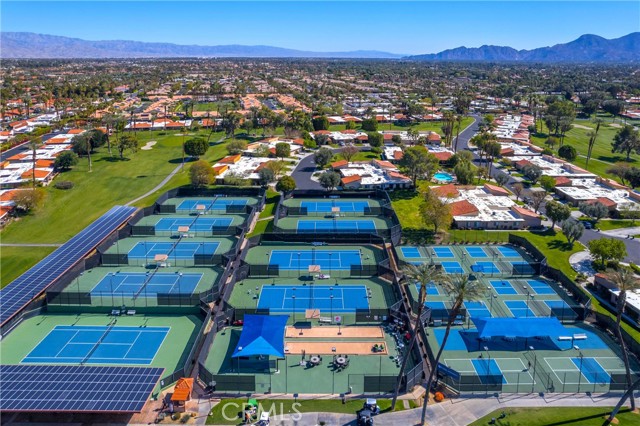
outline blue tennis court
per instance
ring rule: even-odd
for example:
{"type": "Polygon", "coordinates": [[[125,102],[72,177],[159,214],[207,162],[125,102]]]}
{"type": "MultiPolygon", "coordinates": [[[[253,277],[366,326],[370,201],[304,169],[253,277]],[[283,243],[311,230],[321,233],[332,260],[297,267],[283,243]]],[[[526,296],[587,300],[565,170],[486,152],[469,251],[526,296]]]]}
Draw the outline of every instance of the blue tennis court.
{"type": "Polygon", "coordinates": [[[549,285],[549,284],[544,281],[536,280],[527,280],[527,283],[530,288],[537,294],[556,294],[556,293],[549,285]]]}
{"type": "MultiPolygon", "coordinates": [[[[440,295],[440,293],[436,285],[432,283],[431,283],[427,286],[426,291],[427,295],[430,296],[436,296],[440,295]]],[[[416,284],[416,288],[418,291],[419,293],[420,288],[420,284],[416,284]]]]}
{"type": "Polygon", "coordinates": [[[595,358],[583,357],[581,362],[580,358],[576,357],[571,358],[572,361],[586,379],[591,383],[609,383],[611,379],[608,373],[599,363],[595,358]]]}
{"type": "Polygon", "coordinates": [[[307,250],[303,251],[273,250],[270,256],[269,265],[278,265],[279,269],[284,270],[298,270],[307,271],[309,265],[319,265],[323,272],[331,270],[349,270],[352,265],[361,265],[361,257],[360,252],[355,250],[335,251],[307,250]]]}
{"type": "Polygon", "coordinates": [[[204,255],[213,255],[219,246],[220,242],[187,242],[181,241],[176,244],[175,249],[172,250],[174,243],[168,242],[138,242],[128,253],[128,259],[145,259],[149,258],[153,259],[154,255],[166,255],[170,253],[170,257],[178,259],[192,259],[195,254],[204,255]]]}
{"type": "Polygon", "coordinates": [[[405,258],[421,258],[423,257],[420,253],[418,248],[416,247],[401,247],[401,249],[402,253],[405,258]]]}
{"type": "Polygon", "coordinates": [[[187,200],[182,201],[176,208],[176,212],[185,211],[195,211],[197,206],[204,206],[204,210],[226,210],[226,206],[230,205],[237,206],[243,206],[247,205],[247,200],[239,199],[215,198],[217,199],[209,199],[187,200]]]}
{"type": "Polygon", "coordinates": [[[512,258],[521,257],[521,256],[518,252],[518,251],[511,247],[503,246],[497,248],[500,253],[503,257],[512,258]]]}
{"type": "Polygon", "coordinates": [[[339,208],[339,212],[364,212],[369,207],[369,203],[366,201],[321,201],[317,202],[311,201],[304,201],[300,203],[302,208],[306,208],[308,212],[331,213],[333,208],[339,208]]]}
{"type": "Polygon", "coordinates": [[[468,254],[471,258],[485,258],[489,257],[482,247],[466,247],[465,249],[468,254]]]}
{"type": "Polygon", "coordinates": [[[569,305],[563,300],[545,300],[544,302],[549,308],[554,315],[561,318],[567,316],[575,315],[575,313],[569,305]]]}
{"type": "Polygon", "coordinates": [[[472,271],[477,272],[489,273],[491,274],[496,273],[500,273],[501,272],[499,268],[492,262],[486,261],[480,261],[482,262],[477,262],[473,265],[471,267],[472,271]]]}
{"type": "Polygon", "coordinates": [[[187,273],[183,274],[171,273],[155,273],[157,274],[128,272],[124,273],[117,272],[108,274],[91,290],[91,294],[119,294],[121,293],[137,295],[140,290],[144,289],[139,296],[154,297],[158,294],[192,294],[196,288],[203,274],[187,273]],[[146,281],[146,287],[142,288],[146,281]]]}
{"type": "Polygon", "coordinates": [[[509,301],[504,301],[505,304],[509,310],[510,310],[514,317],[536,317],[536,315],[527,305],[526,301],[516,300],[511,300],[509,301]]]}
{"type": "Polygon", "coordinates": [[[448,311],[446,307],[445,302],[441,301],[427,301],[426,300],[425,305],[435,311],[448,311]]]}
{"type": "Polygon", "coordinates": [[[432,249],[435,254],[436,257],[441,258],[453,258],[455,257],[452,251],[449,247],[433,247],[432,249]]]}
{"type": "Polygon", "coordinates": [[[297,231],[301,233],[328,232],[362,232],[375,231],[376,227],[373,220],[337,220],[298,220],[297,225],[297,231]]]}
{"type": "Polygon", "coordinates": [[[258,302],[258,309],[267,309],[271,312],[304,312],[308,309],[318,309],[322,312],[353,312],[357,309],[369,309],[369,301],[366,287],[362,285],[331,286],[325,285],[312,285],[303,287],[281,286],[263,286],[258,302]]]}
{"type": "Polygon", "coordinates": [[[509,281],[505,280],[490,280],[489,282],[497,294],[502,295],[517,295],[518,293],[509,281]]]}
{"type": "Polygon", "coordinates": [[[228,228],[234,220],[230,218],[204,217],[200,216],[195,219],[191,218],[161,218],[155,225],[156,231],[165,231],[178,232],[178,228],[182,226],[188,226],[190,231],[194,232],[203,231],[212,231],[213,228],[228,228]]]}
{"type": "Polygon", "coordinates": [[[513,261],[511,262],[510,262],[513,268],[513,272],[514,274],[525,275],[534,275],[536,271],[535,270],[528,262],[524,261],[513,261]]]}
{"type": "Polygon", "coordinates": [[[463,274],[464,272],[463,268],[462,267],[459,262],[455,261],[446,261],[440,263],[447,274],[463,274]]]}
{"type": "Polygon", "coordinates": [[[470,317],[477,318],[489,317],[493,317],[490,311],[487,307],[485,303],[481,301],[464,301],[464,305],[470,317]]]}
{"type": "Polygon", "coordinates": [[[506,380],[502,374],[502,372],[495,359],[472,359],[471,361],[476,372],[479,378],[483,384],[490,383],[495,383],[498,375],[503,383],[507,383],[506,380]]]}
{"type": "Polygon", "coordinates": [[[68,326],[58,325],[23,359],[21,363],[72,364],[137,364],[146,365],[151,364],[158,350],[170,329],[169,327],[144,327],[94,326],[68,326]]]}

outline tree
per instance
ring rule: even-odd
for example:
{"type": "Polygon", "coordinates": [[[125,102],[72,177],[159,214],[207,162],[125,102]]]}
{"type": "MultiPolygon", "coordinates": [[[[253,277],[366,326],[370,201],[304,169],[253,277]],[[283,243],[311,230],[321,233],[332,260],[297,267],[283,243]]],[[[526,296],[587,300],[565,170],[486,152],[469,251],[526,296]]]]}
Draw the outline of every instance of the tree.
{"type": "Polygon", "coordinates": [[[621,113],[624,109],[624,104],[622,101],[614,100],[607,100],[602,103],[602,109],[613,116],[615,121],[615,117],[621,113]]]}
{"type": "Polygon", "coordinates": [[[13,196],[12,200],[16,209],[26,214],[32,211],[36,210],[41,206],[43,202],[45,197],[45,191],[41,188],[33,188],[27,189],[17,190],[13,196]]]}
{"type": "Polygon", "coordinates": [[[517,182],[512,185],[512,190],[513,192],[516,196],[516,201],[519,201],[519,199],[524,189],[524,187],[522,183],[517,182]]]}
{"type": "Polygon", "coordinates": [[[384,136],[380,133],[374,132],[376,133],[368,133],[368,142],[371,147],[375,148],[380,147],[383,145],[384,141],[384,136]]]}
{"type": "Polygon", "coordinates": [[[332,170],[328,170],[321,174],[319,178],[319,182],[321,186],[329,191],[331,191],[335,188],[340,185],[341,179],[340,174],[332,170]]]}
{"type": "Polygon", "coordinates": [[[597,139],[597,137],[602,121],[601,119],[597,119],[595,120],[596,126],[595,131],[591,131],[586,134],[589,138],[588,145],[588,149],[586,159],[586,169],[588,169],[588,167],[589,161],[592,155],[592,151],[594,146],[597,139]]]}
{"type": "Polygon", "coordinates": [[[572,161],[576,159],[577,155],[576,149],[573,146],[569,145],[564,145],[560,147],[558,151],[558,155],[562,158],[568,161],[572,161]]]}
{"type": "Polygon", "coordinates": [[[296,189],[296,183],[294,179],[290,176],[282,176],[278,181],[276,185],[276,190],[281,192],[285,194],[285,196],[296,189]]]}
{"type": "Polygon", "coordinates": [[[115,146],[119,154],[121,159],[124,159],[124,152],[127,151],[134,153],[138,150],[139,146],[139,142],[135,136],[131,134],[127,134],[120,137],[115,146]]]}
{"type": "MultiPolygon", "coordinates": [[[[442,273],[442,270],[428,264],[424,263],[419,265],[408,264],[402,268],[403,277],[405,286],[413,286],[418,284],[418,307],[413,320],[413,328],[410,327],[411,337],[407,349],[407,354],[411,352],[416,343],[420,330],[424,325],[421,321],[421,317],[426,303],[427,289],[434,282],[439,284],[449,279],[447,275],[442,273]]],[[[394,394],[391,405],[391,410],[394,410],[406,367],[407,361],[410,357],[403,357],[403,358],[397,379],[394,394]]]]}
{"type": "Polygon", "coordinates": [[[562,232],[565,236],[571,248],[573,248],[574,242],[582,236],[584,232],[584,226],[578,221],[572,218],[564,221],[562,225],[562,232]]]}
{"type": "Polygon", "coordinates": [[[633,189],[640,186],[640,168],[635,167],[631,167],[626,173],[625,176],[628,183],[633,189]]]}
{"type": "Polygon", "coordinates": [[[259,157],[264,158],[268,157],[272,154],[271,153],[267,144],[261,144],[254,150],[253,155],[255,157],[259,157]]]}
{"type": "Polygon", "coordinates": [[[579,204],[579,211],[588,216],[597,223],[601,219],[607,216],[609,212],[608,208],[605,205],[598,201],[594,202],[588,202],[590,203],[584,202],[579,204]]]}
{"type": "Polygon", "coordinates": [[[562,222],[568,219],[571,215],[571,211],[570,207],[566,205],[552,200],[552,201],[547,202],[545,206],[546,214],[552,221],[552,230],[557,222],[562,222]]]}
{"type": "Polygon", "coordinates": [[[430,153],[422,146],[414,146],[406,149],[402,158],[399,163],[400,168],[406,172],[411,178],[415,187],[418,178],[430,179],[433,174],[437,169],[439,164],[438,160],[434,155],[430,153]]]}
{"type": "Polygon", "coordinates": [[[61,170],[68,170],[73,166],[77,165],[79,161],[78,157],[76,153],[72,151],[62,151],[56,158],[54,162],[54,168],[61,170]]]}
{"type": "Polygon", "coordinates": [[[348,130],[352,130],[356,129],[356,126],[355,121],[351,120],[348,120],[345,125],[345,129],[348,130]]]}
{"type": "Polygon", "coordinates": [[[556,100],[550,104],[545,115],[545,122],[550,131],[557,135],[560,134],[562,123],[571,123],[575,118],[575,108],[572,102],[567,100],[563,101],[556,100]]]}
{"type": "Polygon", "coordinates": [[[402,139],[400,135],[396,134],[395,133],[392,137],[392,141],[395,145],[399,145],[398,146],[402,144],[402,139]]]}
{"type": "Polygon", "coordinates": [[[623,241],[616,239],[601,238],[599,239],[589,241],[588,246],[590,252],[595,259],[600,261],[602,268],[605,268],[607,261],[614,261],[619,262],[627,256],[627,251],[623,241]]]}
{"type": "Polygon", "coordinates": [[[291,152],[291,147],[288,143],[284,142],[281,142],[276,144],[275,149],[275,153],[276,157],[283,159],[290,156],[291,152]]]}
{"type": "Polygon", "coordinates": [[[507,184],[509,180],[509,176],[506,175],[502,173],[500,173],[496,175],[495,179],[498,185],[502,187],[507,184]]]}
{"type": "Polygon", "coordinates": [[[209,164],[209,163],[203,160],[195,161],[191,166],[190,171],[190,180],[192,185],[196,188],[203,187],[212,183],[214,178],[214,172],[213,168],[209,164]]]}
{"type": "Polygon", "coordinates": [[[276,178],[281,175],[284,170],[285,170],[287,165],[285,161],[279,160],[275,160],[277,161],[269,161],[265,166],[265,167],[273,172],[276,178]]]}
{"type": "Polygon", "coordinates": [[[607,169],[606,172],[613,175],[618,177],[622,183],[622,184],[626,184],[627,175],[632,166],[628,165],[630,164],[619,162],[621,163],[616,163],[612,166],[607,169]]]}
{"type": "Polygon", "coordinates": [[[239,154],[245,150],[246,150],[247,146],[247,142],[243,140],[233,140],[229,142],[226,145],[227,152],[231,155],[235,155],[239,154]]]}
{"type": "Polygon", "coordinates": [[[449,204],[439,198],[437,194],[431,190],[427,190],[423,195],[423,202],[421,205],[421,212],[425,222],[432,224],[434,228],[434,232],[437,234],[439,230],[450,224],[452,220],[451,208],[449,204]]]}
{"type": "Polygon", "coordinates": [[[470,164],[465,162],[461,162],[454,167],[454,173],[456,176],[458,183],[464,185],[468,185],[473,183],[474,176],[474,172],[470,164]]]}
{"type": "Polygon", "coordinates": [[[205,154],[209,147],[209,143],[205,139],[201,137],[192,138],[187,140],[184,145],[185,154],[191,157],[199,158],[205,154]]]}
{"type": "Polygon", "coordinates": [[[369,132],[376,132],[378,129],[378,123],[376,119],[374,118],[366,118],[368,119],[364,119],[361,123],[361,126],[362,130],[369,132]]]}
{"type": "Polygon", "coordinates": [[[321,147],[314,155],[314,160],[317,165],[322,168],[327,165],[330,161],[332,159],[333,155],[332,151],[328,148],[324,147],[321,147]]]}
{"type": "Polygon", "coordinates": [[[323,115],[324,116],[317,117],[312,120],[313,129],[316,131],[323,130],[328,130],[330,126],[330,125],[329,121],[327,117],[323,115]]]}
{"type": "Polygon", "coordinates": [[[635,205],[633,206],[629,204],[625,204],[618,207],[619,212],[622,218],[625,219],[631,220],[633,226],[636,220],[640,219],[640,209],[635,208],[635,205]]]}
{"type": "Polygon", "coordinates": [[[612,143],[612,153],[616,153],[618,152],[626,154],[626,161],[629,162],[631,152],[635,152],[636,154],[640,154],[640,133],[628,124],[617,132],[612,143]]]}
{"type": "Polygon", "coordinates": [[[346,145],[341,151],[342,156],[347,162],[351,162],[352,158],[359,152],[358,148],[352,145],[346,145]]]}
{"type": "Polygon", "coordinates": [[[538,213],[539,208],[542,203],[545,199],[547,195],[547,191],[533,191],[531,194],[531,200],[532,208],[533,206],[535,212],[538,213]]]}
{"type": "Polygon", "coordinates": [[[450,310],[445,331],[427,381],[426,388],[427,394],[424,399],[422,413],[422,419],[420,424],[425,424],[427,406],[429,399],[429,393],[437,371],[437,367],[446,344],[453,324],[458,316],[463,305],[464,301],[475,301],[482,300],[485,296],[486,288],[482,281],[476,279],[472,280],[468,274],[453,276],[449,279],[441,282],[445,292],[452,300],[452,306],[450,310]]]}
{"type": "Polygon", "coordinates": [[[522,170],[523,175],[528,179],[530,180],[532,184],[535,184],[537,181],[542,175],[542,169],[538,166],[533,164],[529,164],[525,166],[524,166],[522,170]]]}
{"type": "Polygon", "coordinates": [[[550,136],[546,139],[545,144],[545,145],[551,149],[552,149],[558,144],[558,140],[557,138],[553,136],[550,136]]]}
{"type": "Polygon", "coordinates": [[[261,185],[266,186],[270,183],[276,180],[275,173],[270,169],[265,167],[261,169],[260,169],[258,173],[259,177],[259,181],[261,185]]]}
{"type": "Polygon", "coordinates": [[[556,181],[553,177],[546,175],[540,177],[540,184],[544,190],[550,193],[554,191],[556,185],[556,181]]]}

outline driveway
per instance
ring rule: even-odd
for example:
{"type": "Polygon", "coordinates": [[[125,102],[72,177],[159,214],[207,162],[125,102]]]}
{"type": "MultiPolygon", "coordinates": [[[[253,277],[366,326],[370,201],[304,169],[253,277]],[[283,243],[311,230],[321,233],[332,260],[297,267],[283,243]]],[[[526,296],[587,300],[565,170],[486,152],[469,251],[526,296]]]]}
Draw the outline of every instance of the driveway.
{"type": "MultiPolygon", "coordinates": [[[[478,131],[478,127],[480,122],[482,118],[480,114],[469,114],[474,120],[474,122],[460,133],[458,137],[457,146],[456,151],[460,151],[468,148],[469,141],[478,131]]],[[[454,139],[454,146],[456,143],[454,139]]]]}
{"type": "Polygon", "coordinates": [[[316,172],[316,165],[314,161],[314,155],[313,153],[301,159],[291,176],[292,176],[296,182],[296,188],[303,190],[317,190],[315,189],[323,190],[322,186],[317,182],[312,180],[311,178],[314,172],[316,172]]]}
{"type": "Polygon", "coordinates": [[[622,260],[627,263],[632,262],[636,265],[640,263],[640,241],[637,239],[627,239],[623,237],[619,237],[607,235],[603,235],[603,232],[599,232],[592,230],[585,229],[583,236],[578,240],[583,243],[586,247],[589,241],[604,238],[612,238],[617,239],[623,242],[627,250],[627,256],[622,260]]]}

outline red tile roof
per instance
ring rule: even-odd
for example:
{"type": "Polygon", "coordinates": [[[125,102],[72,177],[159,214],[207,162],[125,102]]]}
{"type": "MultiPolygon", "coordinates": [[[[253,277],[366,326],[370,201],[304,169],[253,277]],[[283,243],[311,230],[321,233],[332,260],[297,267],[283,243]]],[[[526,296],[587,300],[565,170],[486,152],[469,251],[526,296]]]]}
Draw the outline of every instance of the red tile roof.
{"type": "Polygon", "coordinates": [[[391,163],[388,161],[378,160],[374,160],[378,165],[379,166],[386,169],[396,169],[396,166],[391,163]]]}
{"type": "Polygon", "coordinates": [[[460,216],[475,215],[479,213],[479,211],[476,206],[475,206],[466,200],[461,200],[450,204],[453,217],[454,216],[460,216]]]}
{"type": "Polygon", "coordinates": [[[610,199],[605,197],[599,197],[595,200],[601,203],[607,207],[614,207],[618,204],[617,203],[610,199]]]}
{"type": "Polygon", "coordinates": [[[569,178],[562,176],[560,176],[555,178],[555,182],[556,186],[571,186],[572,184],[571,178],[570,180],[569,178]]]}
{"type": "Polygon", "coordinates": [[[399,150],[393,152],[393,158],[396,160],[400,160],[402,159],[404,155],[403,151],[399,150]]]}
{"type": "Polygon", "coordinates": [[[509,192],[505,189],[498,186],[485,183],[484,188],[493,194],[496,195],[508,196],[509,192]]]}
{"type": "Polygon", "coordinates": [[[440,197],[454,196],[458,196],[460,194],[455,185],[453,184],[447,184],[447,185],[431,187],[430,190],[440,197]]]}
{"type": "Polygon", "coordinates": [[[440,151],[442,152],[432,152],[433,155],[441,162],[448,161],[453,155],[453,153],[444,151],[440,151]]]}
{"type": "Polygon", "coordinates": [[[354,182],[359,181],[362,179],[361,176],[357,175],[353,175],[351,176],[347,176],[342,178],[341,180],[342,184],[348,184],[354,182]]]}
{"type": "Polygon", "coordinates": [[[522,207],[514,205],[510,208],[517,213],[522,216],[526,216],[536,218],[540,217],[536,213],[532,211],[522,207]]]}
{"type": "Polygon", "coordinates": [[[347,160],[340,160],[332,163],[331,162],[331,167],[333,168],[337,168],[349,165],[347,160]]]}

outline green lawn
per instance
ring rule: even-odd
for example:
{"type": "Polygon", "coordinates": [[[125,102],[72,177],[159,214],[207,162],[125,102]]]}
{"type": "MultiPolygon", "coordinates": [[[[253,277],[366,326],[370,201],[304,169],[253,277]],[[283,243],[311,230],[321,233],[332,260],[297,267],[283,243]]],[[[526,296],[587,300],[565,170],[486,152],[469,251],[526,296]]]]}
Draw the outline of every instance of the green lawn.
{"type": "Polygon", "coordinates": [[[548,230],[544,232],[520,231],[521,232],[513,231],[514,234],[525,238],[534,245],[544,254],[547,259],[548,265],[562,271],[570,278],[575,278],[576,273],[571,267],[569,263],[569,259],[571,255],[585,249],[583,245],[579,242],[575,242],[572,248],[562,233],[552,230],[548,230]]]}
{"type": "MultiPolygon", "coordinates": [[[[126,155],[126,160],[120,160],[114,151],[114,157],[109,156],[106,145],[92,155],[93,169],[89,174],[87,158],[81,158],[80,163],[71,170],[60,175],[55,179],[73,181],[75,185],[71,190],[60,190],[51,185],[44,189],[46,194],[43,206],[36,212],[11,223],[2,231],[1,238],[4,243],[64,243],[116,204],[124,204],[141,195],[161,182],[182,160],[182,147],[183,137],[170,132],[155,131],[151,132],[138,132],[137,136],[143,145],[149,141],[158,141],[151,150],[140,150],[136,153],[126,155]]],[[[3,278],[3,284],[10,279],[5,276],[8,270],[14,278],[47,254],[46,250],[9,250],[10,255],[4,250],[0,262],[3,278]]],[[[150,205],[160,194],[173,187],[188,184],[188,162],[183,171],[176,174],[170,182],[157,192],[136,204],[140,206],[150,205]]],[[[227,154],[223,143],[210,148],[204,158],[211,161],[227,154]]],[[[213,134],[211,141],[219,140],[221,134],[213,134]]],[[[202,130],[201,135],[208,136],[208,132],[202,130]]]]}
{"type": "MultiPolygon", "coordinates": [[[[431,131],[436,132],[442,135],[442,128],[443,122],[439,121],[432,121],[428,122],[421,122],[410,127],[420,131],[431,131]]],[[[409,129],[409,126],[401,126],[391,123],[381,123],[377,126],[379,131],[390,130],[405,131],[409,129]]],[[[461,123],[460,131],[464,130],[468,126],[473,122],[473,118],[469,117],[464,117],[461,123]]],[[[329,130],[334,131],[341,131],[346,129],[346,125],[341,124],[339,125],[331,125],[329,130]]],[[[356,130],[361,130],[360,126],[357,126],[356,130]]],[[[455,129],[457,132],[457,123],[455,129]]]]}
{"type": "Polygon", "coordinates": [[[640,220],[633,221],[629,220],[600,220],[596,226],[601,230],[611,230],[631,227],[640,226],[640,220]]]}
{"type": "MultiPolygon", "coordinates": [[[[363,399],[352,399],[343,404],[340,399],[312,399],[310,400],[298,400],[296,408],[298,412],[325,412],[355,414],[363,405],[363,399]]],[[[237,420],[228,420],[224,418],[223,411],[223,407],[227,407],[224,412],[228,418],[235,414],[240,414],[242,404],[246,403],[247,399],[223,399],[220,403],[215,406],[206,420],[206,424],[211,425],[236,425],[241,424],[239,416],[237,420]]],[[[295,400],[289,399],[270,399],[268,400],[258,400],[260,406],[267,411],[273,408],[272,416],[275,411],[278,415],[283,414],[295,413],[294,408],[295,400]]],[[[376,399],[382,411],[389,410],[391,405],[391,400],[387,399],[376,399]]],[[[396,405],[396,411],[401,411],[404,409],[401,400],[396,405]]]]}
{"type": "MultiPolygon", "coordinates": [[[[601,426],[605,418],[611,411],[612,407],[545,407],[543,408],[510,408],[497,410],[473,422],[468,426],[481,426],[488,425],[492,418],[496,418],[496,426],[597,426],[601,426]],[[497,419],[503,411],[507,416],[503,419],[497,419]]],[[[627,409],[622,409],[616,417],[619,426],[626,426],[637,425],[640,421],[640,415],[632,412],[627,409]]]]}
{"type": "MultiPolygon", "coordinates": [[[[353,156],[351,160],[352,162],[359,161],[369,161],[375,159],[380,159],[380,154],[369,151],[359,151],[353,156]]],[[[344,159],[343,155],[341,153],[334,155],[331,162],[339,161],[344,159]]]]}
{"type": "Polygon", "coordinates": [[[264,210],[260,213],[258,222],[256,224],[253,231],[246,236],[249,237],[262,234],[266,232],[271,232],[273,227],[273,216],[275,209],[277,205],[280,200],[280,194],[272,189],[268,189],[266,195],[267,199],[266,201],[264,210]]]}
{"type": "Polygon", "coordinates": [[[5,246],[0,248],[1,267],[0,282],[0,288],[5,286],[54,250],[56,247],[9,247],[5,246]]]}

